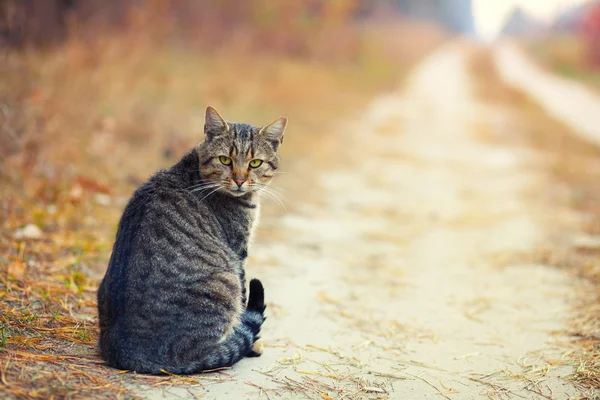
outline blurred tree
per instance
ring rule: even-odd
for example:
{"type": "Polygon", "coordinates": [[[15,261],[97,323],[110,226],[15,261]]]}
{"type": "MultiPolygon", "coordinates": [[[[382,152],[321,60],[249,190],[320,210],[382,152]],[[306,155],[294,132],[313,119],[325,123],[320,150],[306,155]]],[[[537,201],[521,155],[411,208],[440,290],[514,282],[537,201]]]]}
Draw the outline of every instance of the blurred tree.
{"type": "Polygon", "coordinates": [[[114,27],[121,26],[129,7],[135,2],[131,0],[0,0],[0,33],[6,42],[14,46],[21,46],[25,44],[44,46],[60,42],[66,38],[71,24],[80,28],[84,26],[91,31],[99,25],[114,27]]]}
{"type": "Polygon", "coordinates": [[[515,7],[506,19],[505,23],[501,30],[501,34],[507,36],[532,36],[543,32],[545,28],[543,24],[534,18],[520,7],[515,7]]]}
{"type": "Polygon", "coordinates": [[[54,40],[60,40],[65,34],[65,16],[72,9],[74,0],[48,0],[44,1],[26,0],[0,0],[0,31],[4,40],[11,44],[16,45],[26,42],[33,42],[42,44],[46,44],[54,40]]]}
{"type": "Polygon", "coordinates": [[[437,22],[451,31],[468,33],[472,28],[471,0],[305,0],[299,1],[241,0],[0,0],[0,28],[13,46],[31,45],[42,46],[51,45],[72,37],[86,44],[95,38],[101,39],[107,34],[129,35],[140,47],[163,44],[192,47],[200,52],[226,50],[231,52],[273,53],[331,61],[338,61],[355,57],[361,50],[361,42],[357,34],[365,19],[393,20],[397,24],[395,17],[402,13],[408,16],[437,22]]]}
{"type": "Polygon", "coordinates": [[[600,2],[597,2],[589,6],[583,19],[582,30],[587,49],[587,55],[589,64],[595,68],[600,68],[600,2]]]}
{"type": "Polygon", "coordinates": [[[472,0],[390,0],[400,12],[410,17],[433,21],[453,32],[469,34],[473,32],[472,0]]]}

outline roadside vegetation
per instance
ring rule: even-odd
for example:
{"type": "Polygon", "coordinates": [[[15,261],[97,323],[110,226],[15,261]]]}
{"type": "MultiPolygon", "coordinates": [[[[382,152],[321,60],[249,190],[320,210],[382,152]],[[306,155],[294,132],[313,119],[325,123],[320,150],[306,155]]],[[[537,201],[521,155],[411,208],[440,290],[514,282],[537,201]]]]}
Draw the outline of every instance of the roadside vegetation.
{"type": "Polygon", "coordinates": [[[564,77],[581,81],[588,84],[593,88],[600,92],[600,69],[591,66],[587,56],[587,48],[580,36],[573,34],[556,34],[536,39],[527,40],[524,44],[531,55],[542,65],[554,72],[564,77]]]}

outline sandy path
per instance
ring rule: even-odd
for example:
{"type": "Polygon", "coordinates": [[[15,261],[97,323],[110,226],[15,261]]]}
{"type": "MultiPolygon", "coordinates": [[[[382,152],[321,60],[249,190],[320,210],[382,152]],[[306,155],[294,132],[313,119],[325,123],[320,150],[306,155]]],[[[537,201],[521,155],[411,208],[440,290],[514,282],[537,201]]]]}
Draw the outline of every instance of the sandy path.
{"type": "Polygon", "coordinates": [[[573,80],[563,78],[542,69],[525,56],[514,44],[506,43],[496,49],[495,58],[499,72],[504,80],[509,84],[525,92],[550,113],[565,123],[572,130],[592,142],[600,143],[600,97],[598,93],[573,80]]]}
{"type": "MultiPolygon", "coordinates": [[[[495,265],[499,255],[533,250],[543,237],[525,202],[523,191],[537,180],[523,165],[530,155],[476,141],[476,126],[485,122],[485,111],[471,96],[465,53],[457,43],[431,54],[413,73],[405,93],[377,99],[361,120],[339,135],[344,152],[333,156],[340,165],[319,174],[319,200],[288,199],[295,209],[281,216],[264,216],[253,251],[248,275],[263,278],[269,302],[269,318],[264,327],[265,354],[261,358],[243,360],[225,375],[211,375],[224,381],[189,391],[182,388],[142,393],[153,398],[173,396],[227,399],[274,398],[349,398],[434,399],[521,398],[567,398],[577,392],[563,379],[567,367],[549,367],[542,357],[553,357],[556,339],[549,333],[564,327],[573,280],[559,271],[539,265],[495,265]],[[509,376],[523,371],[524,366],[536,384],[509,376]]],[[[282,177],[289,183],[307,173],[302,169],[282,177]]]]}

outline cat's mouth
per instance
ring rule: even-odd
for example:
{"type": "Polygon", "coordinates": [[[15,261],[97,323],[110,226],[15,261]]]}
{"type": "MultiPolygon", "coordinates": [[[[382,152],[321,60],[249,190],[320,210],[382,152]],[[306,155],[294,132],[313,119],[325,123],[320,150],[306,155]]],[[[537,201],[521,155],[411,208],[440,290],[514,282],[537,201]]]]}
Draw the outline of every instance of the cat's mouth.
{"type": "Polygon", "coordinates": [[[249,180],[241,181],[230,180],[227,184],[223,185],[227,192],[231,195],[235,197],[240,197],[256,191],[257,187],[253,182],[249,180]]]}
{"type": "Polygon", "coordinates": [[[246,185],[244,185],[240,187],[231,187],[227,188],[227,192],[232,195],[236,197],[244,196],[245,195],[253,191],[250,187],[246,187],[246,185]]]}

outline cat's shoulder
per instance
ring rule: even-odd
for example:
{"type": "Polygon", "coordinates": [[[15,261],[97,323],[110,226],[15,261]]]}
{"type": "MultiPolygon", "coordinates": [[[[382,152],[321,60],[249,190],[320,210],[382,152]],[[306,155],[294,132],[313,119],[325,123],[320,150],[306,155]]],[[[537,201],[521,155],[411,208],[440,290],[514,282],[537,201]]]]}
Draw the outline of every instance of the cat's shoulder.
{"type": "Polygon", "coordinates": [[[196,201],[197,196],[193,196],[190,190],[193,186],[194,177],[193,174],[194,154],[187,154],[181,161],[169,168],[158,170],[139,187],[134,192],[127,205],[127,209],[142,209],[146,210],[159,209],[174,203],[184,202],[187,203],[196,201]]]}

